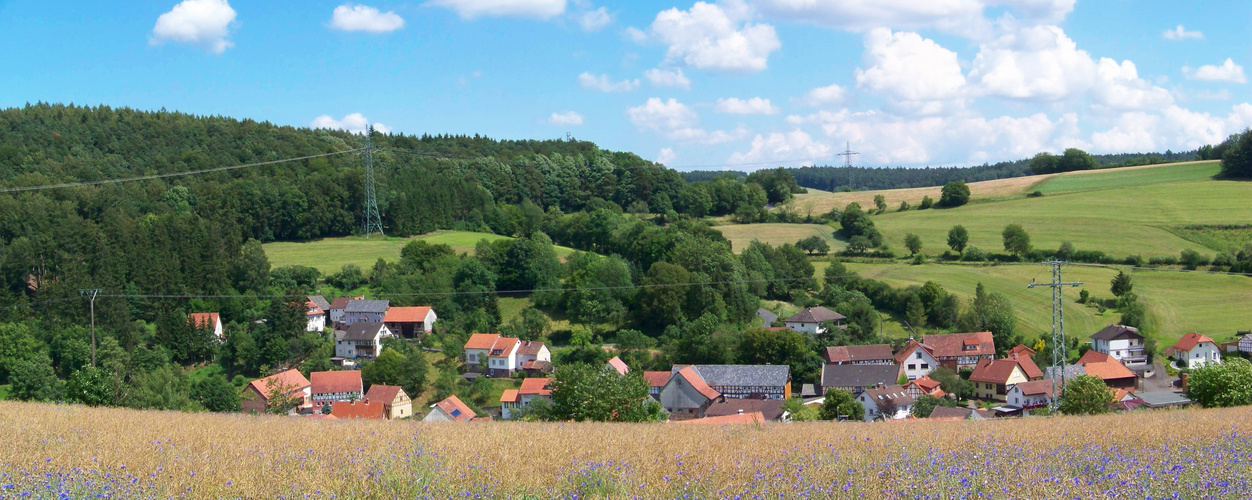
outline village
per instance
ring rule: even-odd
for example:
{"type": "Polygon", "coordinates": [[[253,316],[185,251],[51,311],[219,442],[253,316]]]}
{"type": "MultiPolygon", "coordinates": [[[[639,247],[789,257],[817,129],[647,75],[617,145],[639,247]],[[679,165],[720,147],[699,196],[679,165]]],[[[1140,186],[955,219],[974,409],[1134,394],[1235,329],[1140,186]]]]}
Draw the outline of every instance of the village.
{"type": "MultiPolygon", "coordinates": [[[[1056,382],[1086,375],[1100,379],[1110,394],[1110,412],[1183,407],[1193,403],[1187,396],[1187,371],[1221,361],[1223,353],[1252,353],[1252,336],[1244,334],[1237,341],[1221,344],[1203,335],[1189,333],[1164,350],[1169,367],[1162,371],[1145,350],[1145,337],[1132,327],[1112,325],[1092,333],[1079,360],[1056,371],[1035,361],[1036,350],[1024,345],[1012,346],[1000,358],[991,332],[927,334],[897,346],[883,344],[824,347],[819,382],[793,387],[790,367],[783,365],[675,365],[668,371],[642,371],[650,397],[663,407],[668,422],[718,425],[792,421],[787,402],[792,399],[812,407],[821,407],[833,392],[846,392],[863,411],[839,413],[836,420],[860,419],[866,421],[895,421],[917,419],[914,405],[926,397],[941,401],[925,418],[941,420],[980,420],[1047,414],[1054,406],[1056,382]],[[956,394],[930,375],[940,368],[959,374],[973,389],[973,396],[956,403],[956,394]]],[[[425,421],[476,422],[519,419],[539,399],[552,400],[554,367],[551,349],[544,343],[490,333],[473,333],[463,347],[463,378],[520,378],[520,387],[504,390],[496,406],[476,412],[454,394],[424,408],[399,386],[378,384],[364,386],[359,366],[380,356],[385,339],[413,339],[432,332],[438,316],[431,307],[392,307],[387,300],[367,300],[362,297],[325,298],[311,295],[305,305],[308,332],[334,332],[334,363],[343,370],[311,372],[307,378],[294,367],[250,382],[242,391],[241,406],[244,413],[268,413],[282,399],[288,415],[320,419],[419,419],[425,421]]],[[[772,332],[787,329],[811,335],[842,327],[843,315],[824,307],[811,307],[781,321],[785,326],[766,327],[772,332]]],[[[188,321],[223,338],[222,324],[217,313],[192,313],[188,321]]],[[[615,355],[601,368],[625,377],[633,370],[615,355]]]]}

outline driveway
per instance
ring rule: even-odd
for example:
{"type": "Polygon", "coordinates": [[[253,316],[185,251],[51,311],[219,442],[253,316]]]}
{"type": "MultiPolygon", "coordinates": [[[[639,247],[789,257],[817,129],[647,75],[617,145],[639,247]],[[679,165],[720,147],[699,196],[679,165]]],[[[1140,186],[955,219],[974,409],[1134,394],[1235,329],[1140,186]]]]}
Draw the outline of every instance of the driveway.
{"type": "Polygon", "coordinates": [[[1154,373],[1152,377],[1147,377],[1142,379],[1142,389],[1138,392],[1150,392],[1171,391],[1175,389],[1172,384],[1176,377],[1172,377],[1167,374],[1161,357],[1157,356],[1154,360],[1154,373]]]}
{"type": "Polygon", "coordinates": [[[778,316],[767,310],[762,308],[757,310],[757,315],[762,318],[764,322],[763,327],[769,327],[772,323],[778,319],[778,316]]]}

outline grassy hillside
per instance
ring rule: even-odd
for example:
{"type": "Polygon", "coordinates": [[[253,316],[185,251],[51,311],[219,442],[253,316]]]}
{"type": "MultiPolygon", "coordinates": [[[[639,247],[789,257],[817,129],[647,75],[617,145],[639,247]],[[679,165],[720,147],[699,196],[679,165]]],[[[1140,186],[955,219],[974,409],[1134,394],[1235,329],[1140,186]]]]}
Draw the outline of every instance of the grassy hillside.
{"type": "MultiPolygon", "coordinates": [[[[916,208],[925,196],[929,196],[936,202],[940,199],[941,186],[928,187],[870,191],[842,192],[829,192],[809,188],[806,194],[796,195],[794,205],[801,215],[808,213],[817,214],[826,213],[832,208],[843,209],[848,203],[857,202],[864,208],[874,207],[873,198],[880,194],[885,197],[889,212],[898,209],[901,201],[906,201],[916,208]]],[[[1009,197],[1027,192],[1027,189],[1056,175],[1056,174],[1030,176],[969,183],[971,190],[971,198],[975,200],[991,199],[1009,197]]]]}
{"type": "MultiPolygon", "coordinates": [[[[1246,307],[1252,303],[1252,278],[1238,276],[1160,271],[1136,271],[1132,273],[1135,291],[1147,305],[1156,320],[1156,336],[1163,347],[1171,344],[1186,333],[1194,331],[1219,339],[1230,339],[1237,330],[1252,329],[1252,310],[1246,307]]],[[[1020,332],[1030,339],[1051,330],[1051,294],[1047,288],[1025,288],[1033,280],[1043,282],[1052,279],[1046,267],[1036,264],[977,266],[929,264],[917,266],[898,264],[853,264],[847,267],[864,277],[882,280],[894,286],[920,285],[933,280],[966,300],[972,297],[977,284],[981,282],[989,291],[1003,293],[1013,302],[1020,332]]],[[[1065,281],[1085,282],[1083,287],[1065,289],[1066,332],[1084,339],[1101,328],[1118,320],[1121,316],[1113,309],[1100,314],[1094,308],[1075,303],[1080,291],[1085,288],[1095,297],[1110,298],[1109,283],[1116,273],[1113,269],[1085,266],[1072,266],[1065,269],[1065,281]]],[[[903,326],[893,321],[884,326],[886,334],[905,335],[903,326]]],[[[819,276],[828,264],[818,261],[815,265],[819,276]]]]}
{"type": "Polygon", "coordinates": [[[793,244],[800,240],[816,235],[826,240],[832,251],[839,251],[845,246],[843,242],[833,239],[833,233],[834,229],[828,226],[811,224],[791,224],[771,223],[766,224],[731,225],[714,226],[714,229],[722,233],[731,243],[734,253],[740,253],[754,239],[777,246],[787,243],[793,244]]]}
{"type": "Polygon", "coordinates": [[[1191,497],[1202,490],[1216,498],[1248,498],[1252,488],[1243,467],[1230,467],[1232,458],[1251,451],[1252,409],[1246,407],[1212,410],[1145,411],[1103,416],[894,423],[808,423],[731,426],[666,424],[520,423],[431,424],[388,421],[322,421],[292,417],[192,414],[0,402],[0,430],[11,442],[0,450],[1,496],[48,498],[120,497],[268,498],[310,495],[315,498],[808,498],[916,498],[960,492],[979,497],[999,498],[1009,489],[1016,498],[1191,497]]]}
{"type": "MultiPolygon", "coordinates": [[[[493,241],[509,237],[486,233],[455,231],[442,231],[410,238],[386,237],[373,236],[367,239],[360,236],[329,238],[307,242],[275,242],[262,245],[272,267],[292,265],[302,265],[317,268],[324,274],[338,272],[344,264],[355,264],[366,270],[370,269],[379,257],[394,262],[399,260],[402,248],[412,239],[420,239],[435,244],[447,244],[457,251],[473,254],[475,244],[482,239],[493,241]]],[[[558,246],[556,250],[558,255],[563,258],[575,250],[558,246]]]]}

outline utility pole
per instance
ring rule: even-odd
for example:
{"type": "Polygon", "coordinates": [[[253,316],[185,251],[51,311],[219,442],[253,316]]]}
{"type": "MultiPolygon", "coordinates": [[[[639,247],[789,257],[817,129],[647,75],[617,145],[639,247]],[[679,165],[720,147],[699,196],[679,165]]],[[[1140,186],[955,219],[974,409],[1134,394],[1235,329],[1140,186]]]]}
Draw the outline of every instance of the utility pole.
{"type": "Polygon", "coordinates": [[[96,339],[94,325],[94,301],[100,292],[100,289],[84,289],[79,292],[83,295],[88,295],[90,307],[91,339],[91,363],[92,367],[95,367],[96,361],[96,339]]]}
{"type": "Polygon", "coordinates": [[[845,167],[848,171],[849,179],[849,190],[853,190],[853,183],[851,161],[851,157],[854,155],[859,155],[859,152],[852,152],[850,149],[850,142],[846,142],[846,149],[844,153],[839,153],[838,156],[843,156],[845,159],[845,167]]]}
{"type": "Polygon", "coordinates": [[[371,124],[367,130],[364,156],[365,168],[365,210],[364,233],[367,240],[375,230],[381,235],[385,235],[381,223],[381,219],[377,203],[372,156],[373,149],[371,139],[374,129],[371,124]]]}
{"type": "Polygon", "coordinates": [[[1038,286],[1052,288],[1052,308],[1053,312],[1052,333],[1053,398],[1050,410],[1054,413],[1058,410],[1064,389],[1065,371],[1067,356],[1067,347],[1065,342],[1064,325],[1063,300],[1062,289],[1066,287],[1073,287],[1082,286],[1082,282],[1073,282],[1067,283],[1062,281],[1062,267],[1066,262],[1058,260],[1050,260],[1042,264],[1052,267],[1052,283],[1030,283],[1027,288],[1032,289],[1038,286]]]}

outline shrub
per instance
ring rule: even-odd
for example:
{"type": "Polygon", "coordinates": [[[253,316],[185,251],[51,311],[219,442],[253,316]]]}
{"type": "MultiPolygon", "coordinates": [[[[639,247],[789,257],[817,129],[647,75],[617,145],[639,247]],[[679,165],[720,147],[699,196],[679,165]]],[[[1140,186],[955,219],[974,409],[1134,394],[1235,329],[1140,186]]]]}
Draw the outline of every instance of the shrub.
{"type": "Polygon", "coordinates": [[[972,262],[985,262],[990,259],[990,255],[988,252],[976,247],[970,246],[965,251],[961,260],[972,262]]]}
{"type": "Polygon", "coordinates": [[[940,206],[949,208],[962,206],[969,202],[970,194],[970,190],[964,181],[952,181],[943,186],[939,203],[940,206]]]}
{"type": "Polygon", "coordinates": [[[925,263],[927,259],[925,254],[917,254],[913,256],[911,263],[913,265],[920,265],[925,263]]]}
{"type": "Polygon", "coordinates": [[[902,212],[907,211],[911,208],[911,205],[906,201],[902,201],[898,209],[898,211],[902,212]]]}
{"type": "Polygon", "coordinates": [[[934,201],[928,196],[924,196],[921,202],[919,209],[929,209],[933,207],[934,201]]]}
{"type": "Polygon", "coordinates": [[[1036,190],[1028,194],[1027,197],[1032,198],[1044,197],[1044,192],[1036,190]]]}
{"type": "Polygon", "coordinates": [[[1178,262],[1177,258],[1173,256],[1161,256],[1149,258],[1148,264],[1152,266],[1169,266],[1176,265],[1178,262]]]}
{"type": "Polygon", "coordinates": [[[1136,267],[1143,267],[1145,262],[1143,258],[1139,255],[1135,254],[1136,255],[1129,255],[1124,259],[1123,264],[1136,267]]]}

